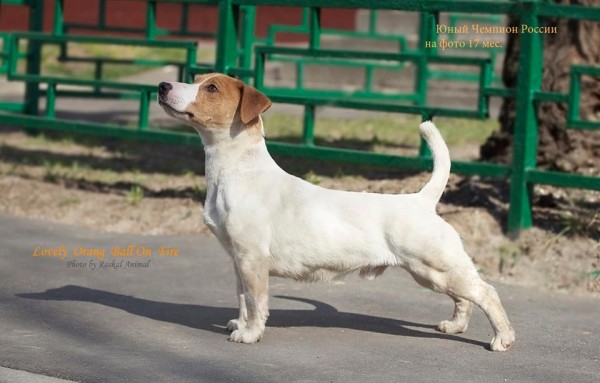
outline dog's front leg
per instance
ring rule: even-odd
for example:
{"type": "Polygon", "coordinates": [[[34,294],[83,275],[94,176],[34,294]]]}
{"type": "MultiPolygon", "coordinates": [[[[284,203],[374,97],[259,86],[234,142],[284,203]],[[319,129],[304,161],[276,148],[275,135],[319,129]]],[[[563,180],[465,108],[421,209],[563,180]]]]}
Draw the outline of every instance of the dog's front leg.
{"type": "Polygon", "coordinates": [[[231,332],[245,327],[247,319],[247,311],[245,297],[243,289],[243,285],[238,268],[237,263],[233,261],[236,278],[236,282],[237,294],[239,302],[239,315],[237,319],[233,319],[229,321],[227,325],[227,329],[231,332]]]}
{"type": "MultiPolygon", "coordinates": [[[[264,333],[265,325],[268,315],[268,261],[266,257],[247,253],[248,254],[240,254],[235,257],[236,266],[242,286],[243,293],[239,298],[245,302],[246,317],[245,326],[239,327],[230,335],[229,340],[240,343],[254,343],[260,340],[264,333]]],[[[242,314],[242,301],[240,301],[240,311],[242,314]]]]}

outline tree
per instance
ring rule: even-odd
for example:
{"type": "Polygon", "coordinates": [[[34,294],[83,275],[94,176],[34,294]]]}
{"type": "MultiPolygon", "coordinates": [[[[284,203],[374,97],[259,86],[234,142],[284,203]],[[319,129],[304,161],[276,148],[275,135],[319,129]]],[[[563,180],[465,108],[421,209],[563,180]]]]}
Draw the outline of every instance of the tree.
{"type": "MultiPolygon", "coordinates": [[[[593,174],[600,174],[600,131],[580,131],[566,128],[567,105],[560,103],[542,102],[538,110],[539,141],[537,157],[539,166],[555,170],[593,174]]],[[[564,93],[569,93],[569,75],[571,64],[600,65],[600,22],[563,19],[547,19],[547,26],[557,26],[557,33],[544,35],[544,65],[541,90],[564,93]]],[[[490,136],[480,150],[482,159],[495,162],[509,162],[511,157],[512,137],[515,118],[515,99],[505,99],[501,108],[499,118],[501,129],[490,136]]],[[[581,86],[581,99],[580,119],[600,122],[600,79],[584,75],[581,86]]],[[[502,76],[505,87],[515,87],[517,79],[519,49],[519,34],[509,34],[502,76]]],[[[600,0],[557,0],[556,3],[590,6],[600,6],[600,0]]],[[[510,19],[509,26],[518,26],[520,20],[510,19]]]]}

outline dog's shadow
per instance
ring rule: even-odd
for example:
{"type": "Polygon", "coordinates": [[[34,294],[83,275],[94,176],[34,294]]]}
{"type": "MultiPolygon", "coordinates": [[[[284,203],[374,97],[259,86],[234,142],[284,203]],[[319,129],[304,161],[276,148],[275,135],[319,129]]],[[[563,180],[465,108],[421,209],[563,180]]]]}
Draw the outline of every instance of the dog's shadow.
{"type": "MultiPolygon", "coordinates": [[[[51,301],[75,301],[96,303],[110,307],[120,309],[132,314],[160,321],[167,322],[211,332],[226,333],[224,326],[228,320],[238,316],[238,310],[234,308],[227,308],[153,301],[120,294],[73,285],[66,286],[37,293],[21,293],[15,295],[22,298],[51,301]]],[[[303,327],[340,328],[394,335],[424,338],[436,338],[445,339],[467,343],[484,347],[489,347],[485,343],[452,335],[438,333],[433,330],[435,326],[426,324],[416,323],[395,319],[338,311],[335,307],[319,301],[303,298],[284,296],[274,296],[278,298],[302,302],[315,306],[312,310],[280,309],[270,310],[268,327],[303,327]],[[414,328],[428,329],[423,331],[414,328]]]]}

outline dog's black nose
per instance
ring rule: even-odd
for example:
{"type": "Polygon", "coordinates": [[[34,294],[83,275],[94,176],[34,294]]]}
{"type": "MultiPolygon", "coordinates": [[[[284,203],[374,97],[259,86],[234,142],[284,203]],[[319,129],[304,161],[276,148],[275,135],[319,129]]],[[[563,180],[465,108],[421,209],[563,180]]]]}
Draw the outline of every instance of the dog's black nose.
{"type": "Polygon", "coordinates": [[[159,92],[161,94],[166,94],[173,88],[170,82],[160,82],[158,86],[159,92]]]}

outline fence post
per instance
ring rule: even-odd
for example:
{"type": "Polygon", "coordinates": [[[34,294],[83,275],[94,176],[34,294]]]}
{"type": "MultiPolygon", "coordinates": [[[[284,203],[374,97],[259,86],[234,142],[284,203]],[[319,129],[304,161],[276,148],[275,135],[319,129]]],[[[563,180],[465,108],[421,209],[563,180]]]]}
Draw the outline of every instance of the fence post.
{"type": "Polygon", "coordinates": [[[194,77],[190,70],[191,66],[197,65],[197,53],[198,49],[196,44],[193,48],[188,48],[186,51],[186,62],[184,68],[179,67],[182,72],[178,74],[182,79],[178,81],[193,82],[194,77]]]}
{"type": "Polygon", "coordinates": [[[98,4],[99,4],[99,22],[98,24],[101,30],[106,28],[106,0],[100,0],[98,4]]]}
{"type": "MultiPolygon", "coordinates": [[[[316,50],[320,48],[321,28],[321,8],[315,7],[308,8],[309,32],[309,50],[316,50]]],[[[308,104],[304,106],[303,133],[303,144],[310,146],[314,146],[314,130],[316,114],[316,106],[313,104],[308,104]]],[[[303,87],[304,78],[304,61],[299,61],[297,68],[297,88],[300,89],[303,87]]]]}
{"type": "Polygon", "coordinates": [[[138,119],[138,130],[148,130],[149,122],[149,110],[150,96],[150,92],[146,90],[140,91],[140,105],[138,119]]]}
{"type": "Polygon", "coordinates": [[[53,34],[58,35],[62,35],[64,31],[64,0],[56,0],[55,3],[54,13],[53,34]]]}
{"type": "MultiPolygon", "coordinates": [[[[421,106],[425,105],[427,101],[427,85],[429,77],[428,59],[427,58],[430,52],[437,53],[437,49],[426,46],[427,42],[437,41],[437,36],[434,32],[440,13],[421,12],[419,32],[419,46],[417,50],[422,53],[417,65],[417,78],[415,82],[415,91],[418,96],[417,104],[421,106]]],[[[421,136],[420,140],[419,153],[419,158],[431,158],[431,153],[425,140],[421,136]]],[[[429,119],[434,116],[428,116],[429,119]]]]}
{"type": "MultiPolygon", "coordinates": [[[[241,66],[245,69],[251,69],[253,47],[255,42],[255,30],[256,6],[243,6],[241,9],[242,14],[243,26],[241,40],[241,66]]],[[[251,76],[242,76],[241,80],[247,83],[251,80],[251,76]]]]}
{"type": "Polygon", "coordinates": [[[49,82],[47,85],[46,104],[45,116],[49,119],[54,119],[55,117],[55,110],[56,92],[56,88],[57,84],[53,82],[49,82]]]}
{"type": "MultiPolygon", "coordinates": [[[[28,41],[27,50],[26,73],[29,75],[39,75],[41,66],[41,44],[37,41],[28,41]]],[[[40,94],[39,83],[33,82],[27,82],[25,93],[25,113],[31,115],[37,115],[39,111],[39,100],[40,94]]],[[[43,0],[35,0],[30,3],[29,16],[29,31],[41,32],[43,28],[44,3],[43,0]]],[[[15,51],[18,56],[18,43],[15,51]]],[[[34,132],[34,129],[29,129],[30,132],[34,132]]],[[[16,67],[13,69],[16,71],[16,67]]]]}
{"type": "Polygon", "coordinates": [[[240,6],[232,4],[232,0],[219,0],[219,22],[217,36],[217,50],[216,54],[215,71],[227,74],[229,68],[236,65],[238,57],[238,31],[240,11],[240,6]]]}
{"type": "Polygon", "coordinates": [[[321,8],[311,7],[309,10],[309,49],[320,49],[321,25],[321,8]]]}
{"type": "MultiPolygon", "coordinates": [[[[538,133],[537,128],[537,112],[533,94],[541,89],[543,54],[543,45],[542,33],[521,33],[519,37],[520,41],[519,64],[516,93],[515,98],[516,105],[513,141],[513,159],[510,192],[510,205],[508,219],[508,232],[517,234],[520,229],[532,227],[532,201],[533,187],[527,178],[527,170],[536,168],[536,160],[538,133]]],[[[539,26],[539,19],[537,15],[537,0],[528,0],[517,3],[521,13],[521,24],[526,24],[535,28],[539,26]]]]}
{"type": "Polygon", "coordinates": [[[156,38],[157,34],[156,15],[157,8],[157,4],[155,0],[149,0],[146,5],[146,37],[148,40],[152,40],[156,38]]]}
{"type": "Polygon", "coordinates": [[[183,35],[187,34],[189,30],[188,29],[189,20],[188,16],[189,12],[189,7],[190,3],[182,3],[181,6],[180,22],[180,26],[179,33],[183,35]]]}

